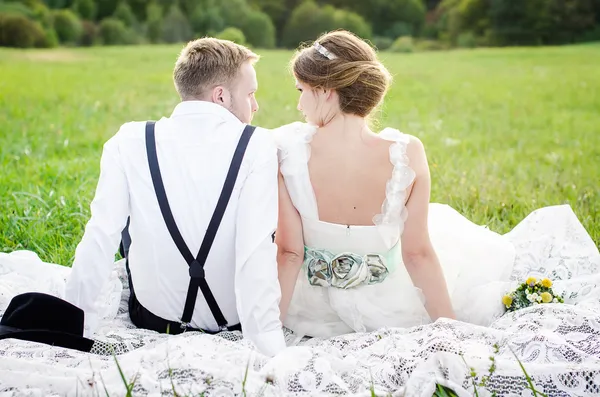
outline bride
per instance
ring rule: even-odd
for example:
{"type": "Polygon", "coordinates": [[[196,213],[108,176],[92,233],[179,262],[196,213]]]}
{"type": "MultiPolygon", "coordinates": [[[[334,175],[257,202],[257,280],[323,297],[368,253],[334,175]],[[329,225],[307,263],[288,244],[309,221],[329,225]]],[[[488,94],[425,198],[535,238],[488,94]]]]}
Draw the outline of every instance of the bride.
{"type": "Polygon", "coordinates": [[[381,327],[409,327],[428,323],[442,317],[486,325],[503,312],[501,302],[515,259],[515,248],[506,238],[471,222],[446,205],[430,204],[430,176],[425,149],[419,139],[388,127],[377,134],[369,128],[369,115],[383,100],[391,80],[390,75],[369,45],[349,32],[335,31],[323,35],[313,45],[298,52],[291,64],[299,94],[298,107],[308,123],[295,123],[273,130],[279,149],[280,173],[280,212],[277,233],[279,277],[282,293],[280,308],[284,325],[296,333],[314,337],[330,337],[347,333],[371,331],[381,327]]]}

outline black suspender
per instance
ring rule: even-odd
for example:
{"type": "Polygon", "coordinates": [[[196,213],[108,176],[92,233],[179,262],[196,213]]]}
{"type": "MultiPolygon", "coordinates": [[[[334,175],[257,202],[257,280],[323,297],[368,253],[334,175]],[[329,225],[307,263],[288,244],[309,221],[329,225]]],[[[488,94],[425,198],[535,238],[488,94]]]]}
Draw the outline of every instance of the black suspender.
{"type": "Polygon", "coordinates": [[[194,258],[177,227],[170,208],[161,175],[157,156],[155,136],[155,122],[146,122],[146,146],[150,171],[159,206],[168,230],[175,244],[189,266],[190,281],[182,317],[181,318],[181,328],[188,328],[192,317],[199,287],[215,319],[221,330],[227,330],[227,321],[221,311],[211,291],[205,278],[204,266],[233,190],[246,149],[255,127],[248,125],[244,129],[237,146],[218,201],[202,242],[198,255],[194,258]]]}

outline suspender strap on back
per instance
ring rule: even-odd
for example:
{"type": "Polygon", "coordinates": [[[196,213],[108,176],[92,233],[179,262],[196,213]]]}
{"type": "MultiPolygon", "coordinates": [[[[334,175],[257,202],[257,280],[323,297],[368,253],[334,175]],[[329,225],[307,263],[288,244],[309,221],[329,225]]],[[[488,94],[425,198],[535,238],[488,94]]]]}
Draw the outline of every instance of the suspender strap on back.
{"type": "Polygon", "coordinates": [[[241,136],[233,156],[221,193],[202,242],[198,255],[194,257],[184,240],[176,224],[170,208],[159,168],[156,146],[154,122],[146,122],[146,146],[150,171],[159,206],[168,230],[175,244],[189,266],[190,281],[181,321],[181,328],[188,328],[192,317],[199,288],[201,290],[210,310],[221,330],[227,330],[227,321],[221,311],[211,291],[205,278],[204,266],[231,196],[248,143],[255,130],[254,126],[247,125],[241,136]]]}

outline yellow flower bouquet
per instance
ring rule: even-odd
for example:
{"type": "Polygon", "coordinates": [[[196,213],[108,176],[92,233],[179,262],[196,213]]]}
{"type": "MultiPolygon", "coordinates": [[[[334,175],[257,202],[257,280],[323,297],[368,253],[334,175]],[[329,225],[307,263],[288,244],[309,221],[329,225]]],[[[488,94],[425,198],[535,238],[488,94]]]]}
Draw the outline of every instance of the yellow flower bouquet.
{"type": "Polygon", "coordinates": [[[563,297],[555,294],[552,288],[552,281],[546,278],[539,280],[533,277],[529,277],[525,282],[521,284],[511,293],[506,295],[501,299],[508,312],[510,312],[525,308],[530,306],[545,303],[564,303],[563,297]]]}

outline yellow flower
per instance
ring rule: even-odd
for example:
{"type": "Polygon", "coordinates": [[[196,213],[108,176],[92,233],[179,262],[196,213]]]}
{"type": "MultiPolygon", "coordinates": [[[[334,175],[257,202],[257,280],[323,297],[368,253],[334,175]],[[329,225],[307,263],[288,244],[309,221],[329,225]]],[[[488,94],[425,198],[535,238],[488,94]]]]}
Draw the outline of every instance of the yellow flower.
{"type": "Polygon", "coordinates": [[[548,288],[552,287],[552,281],[550,279],[546,278],[544,278],[541,282],[542,286],[548,288]]]}
{"type": "Polygon", "coordinates": [[[526,280],[526,284],[530,286],[536,285],[535,284],[537,281],[535,277],[530,277],[526,280]]]}
{"type": "Polygon", "coordinates": [[[513,301],[513,298],[511,296],[507,295],[506,295],[502,298],[502,302],[507,308],[510,307],[513,301]]]}
{"type": "Polygon", "coordinates": [[[548,292],[544,292],[540,295],[542,299],[543,304],[544,303],[549,303],[553,300],[553,296],[548,292]]]}

